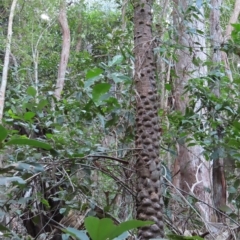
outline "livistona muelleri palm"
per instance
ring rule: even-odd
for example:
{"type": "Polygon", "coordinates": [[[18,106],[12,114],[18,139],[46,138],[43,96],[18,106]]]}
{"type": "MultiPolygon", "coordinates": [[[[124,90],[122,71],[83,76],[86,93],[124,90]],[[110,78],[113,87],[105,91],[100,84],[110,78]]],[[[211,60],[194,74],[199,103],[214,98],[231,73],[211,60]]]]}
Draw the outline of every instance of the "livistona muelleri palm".
{"type": "Polygon", "coordinates": [[[156,84],[154,55],[153,46],[154,40],[152,34],[152,5],[153,1],[149,0],[134,0],[134,43],[135,65],[135,73],[134,77],[136,93],[136,146],[137,150],[136,163],[137,185],[136,187],[137,193],[136,205],[137,215],[137,219],[142,220],[151,220],[155,223],[150,226],[139,229],[138,234],[138,239],[147,239],[163,237],[164,236],[162,212],[163,206],[161,199],[161,163],[159,155],[159,144],[160,130],[158,112],[158,100],[156,84]]]}

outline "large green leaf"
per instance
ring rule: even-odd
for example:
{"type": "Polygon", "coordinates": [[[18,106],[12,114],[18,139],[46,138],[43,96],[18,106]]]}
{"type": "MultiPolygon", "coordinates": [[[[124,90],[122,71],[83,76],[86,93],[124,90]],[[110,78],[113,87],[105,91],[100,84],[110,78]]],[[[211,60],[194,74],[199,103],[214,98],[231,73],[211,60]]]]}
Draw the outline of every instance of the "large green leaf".
{"type": "Polygon", "coordinates": [[[104,240],[108,239],[111,240],[119,236],[128,231],[136,228],[150,225],[154,223],[155,222],[150,221],[130,220],[122,223],[117,226],[113,223],[112,219],[108,218],[99,219],[95,217],[87,217],[84,222],[86,228],[90,236],[93,240],[104,240]]]}
{"type": "Polygon", "coordinates": [[[90,79],[98,76],[103,72],[103,70],[99,68],[95,68],[90,70],[86,73],[86,79],[90,79]]]}
{"type": "Polygon", "coordinates": [[[111,86],[109,83],[98,83],[100,84],[96,84],[93,88],[92,94],[92,98],[95,103],[95,104],[99,104],[103,95],[107,93],[109,90],[111,86]]]}
{"type": "Polygon", "coordinates": [[[99,219],[95,217],[88,217],[84,220],[84,224],[92,240],[104,240],[108,239],[110,235],[116,228],[116,226],[114,225],[112,220],[108,218],[99,219]]]}
{"type": "Polygon", "coordinates": [[[24,120],[26,120],[27,121],[32,119],[35,115],[35,113],[31,112],[26,112],[24,115],[24,120]]]}
{"type": "Polygon", "coordinates": [[[0,126],[0,143],[2,141],[7,137],[8,133],[7,129],[5,129],[1,124],[0,126]]]}
{"type": "Polygon", "coordinates": [[[94,84],[94,83],[102,78],[102,74],[100,74],[104,71],[103,70],[99,68],[95,68],[87,72],[86,77],[86,81],[84,83],[84,89],[87,90],[88,90],[90,86],[94,84]]]}
{"type": "Polygon", "coordinates": [[[109,237],[111,239],[112,239],[119,236],[125,232],[133,229],[137,229],[135,228],[151,225],[155,223],[151,221],[132,220],[130,220],[125,222],[124,222],[118,225],[114,231],[113,231],[109,237]]]}
{"type": "Polygon", "coordinates": [[[47,144],[47,143],[36,140],[30,139],[16,138],[11,140],[6,143],[8,145],[24,145],[40,148],[47,150],[48,150],[52,149],[51,145],[47,144]]]}
{"type": "Polygon", "coordinates": [[[27,92],[27,94],[33,97],[35,97],[37,93],[36,89],[33,87],[28,87],[27,92]]]}

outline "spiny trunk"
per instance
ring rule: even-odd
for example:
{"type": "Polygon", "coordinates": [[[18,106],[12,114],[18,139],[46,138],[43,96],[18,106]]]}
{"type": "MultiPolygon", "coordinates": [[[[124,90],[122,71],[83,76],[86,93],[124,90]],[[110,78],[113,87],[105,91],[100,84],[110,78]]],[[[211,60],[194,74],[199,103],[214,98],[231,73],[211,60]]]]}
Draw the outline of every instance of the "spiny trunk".
{"type": "Polygon", "coordinates": [[[158,100],[155,76],[155,67],[153,47],[152,26],[152,15],[151,11],[152,7],[152,1],[148,0],[134,0],[134,20],[135,70],[135,74],[134,78],[136,91],[136,146],[137,152],[136,156],[137,160],[136,163],[137,185],[136,187],[137,193],[136,205],[137,209],[137,219],[142,220],[151,220],[155,223],[148,227],[141,228],[138,233],[139,239],[147,239],[163,237],[164,235],[162,213],[163,205],[161,199],[161,184],[160,180],[161,176],[161,162],[159,156],[159,142],[160,132],[158,112],[158,100]]]}

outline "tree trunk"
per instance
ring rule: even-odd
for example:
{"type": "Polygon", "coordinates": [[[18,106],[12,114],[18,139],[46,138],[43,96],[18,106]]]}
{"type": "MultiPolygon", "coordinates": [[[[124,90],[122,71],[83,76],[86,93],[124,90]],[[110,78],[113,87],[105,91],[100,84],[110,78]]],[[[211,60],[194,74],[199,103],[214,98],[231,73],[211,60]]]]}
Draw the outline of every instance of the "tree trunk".
{"type": "Polygon", "coordinates": [[[56,85],[55,96],[57,100],[60,100],[60,96],[63,89],[66,71],[70,50],[70,32],[67,19],[66,8],[66,4],[65,0],[62,0],[61,7],[59,15],[59,21],[61,25],[62,29],[63,37],[62,50],[61,54],[61,58],[58,71],[58,77],[56,85]]]}
{"type": "Polygon", "coordinates": [[[13,22],[14,12],[17,2],[17,0],[13,0],[10,11],[9,19],[8,24],[8,31],[5,55],[3,69],[1,84],[0,91],[0,123],[2,122],[4,106],[5,102],[5,95],[7,83],[7,78],[8,72],[9,62],[11,51],[12,32],[12,26],[13,22]]]}
{"type": "Polygon", "coordinates": [[[225,40],[227,40],[231,38],[231,35],[233,28],[231,24],[235,24],[238,20],[238,19],[240,12],[240,0],[236,0],[235,3],[233,12],[230,18],[229,23],[226,28],[225,35],[225,40]]]}
{"type": "MultiPolygon", "coordinates": [[[[203,14],[198,14],[198,19],[194,18],[187,22],[185,14],[190,6],[187,0],[175,0],[174,23],[176,27],[176,34],[177,42],[181,48],[177,50],[178,61],[175,65],[177,78],[175,80],[175,85],[174,90],[176,110],[180,111],[184,116],[189,100],[188,94],[184,94],[184,89],[187,84],[189,79],[203,76],[207,74],[207,69],[203,64],[206,60],[206,56],[205,52],[206,46],[204,32],[203,6],[197,8],[203,14]],[[198,60],[198,66],[194,65],[194,60],[198,60]],[[202,35],[198,34],[196,30],[203,31],[202,35]],[[191,32],[194,28],[196,32],[191,32]]],[[[204,149],[198,145],[188,147],[184,140],[179,140],[177,144],[178,154],[174,166],[174,175],[178,172],[180,173],[175,176],[174,185],[178,187],[186,193],[192,194],[204,202],[211,205],[212,201],[211,196],[207,189],[211,189],[210,182],[211,173],[209,163],[205,159],[203,155],[204,149]]],[[[211,221],[212,215],[211,209],[206,205],[200,202],[199,201],[196,205],[205,221],[211,221]]],[[[198,101],[196,108],[197,109],[201,103],[198,101]]]]}
{"type": "MultiPolygon", "coordinates": [[[[236,0],[234,7],[234,9],[229,21],[229,22],[226,28],[225,35],[223,38],[224,42],[227,42],[231,37],[231,35],[233,28],[231,24],[235,24],[238,20],[238,19],[240,12],[240,0],[236,0]]],[[[223,60],[225,67],[225,73],[229,78],[230,81],[233,82],[232,72],[230,66],[228,59],[227,53],[223,51],[221,53],[222,62],[223,60]]]]}
{"type": "Polygon", "coordinates": [[[152,1],[148,0],[134,0],[134,39],[135,69],[135,73],[134,77],[136,93],[136,162],[137,186],[136,185],[137,195],[136,203],[137,211],[137,219],[142,220],[151,220],[155,223],[150,226],[139,229],[138,234],[139,239],[147,239],[163,237],[164,236],[162,211],[163,207],[161,196],[161,163],[159,155],[159,142],[160,132],[158,112],[158,99],[155,76],[155,65],[153,47],[154,40],[152,34],[152,1]]]}
{"type": "MultiPolygon", "coordinates": [[[[212,8],[210,14],[210,32],[212,39],[213,52],[212,55],[212,60],[214,68],[214,71],[218,72],[220,68],[222,57],[220,46],[222,42],[222,38],[220,22],[220,14],[221,0],[212,0],[211,3],[212,8]]],[[[217,159],[213,159],[213,199],[215,208],[220,209],[220,207],[226,205],[226,183],[224,169],[224,162],[222,157],[219,155],[217,159]]],[[[214,83],[213,90],[214,94],[218,97],[220,97],[220,79],[216,78],[214,83]]],[[[223,127],[219,126],[216,129],[218,133],[218,137],[217,141],[220,141],[222,137],[221,128],[223,127]]],[[[218,212],[216,212],[217,217],[216,221],[220,222],[224,221],[224,217],[218,212]]],[[[215,151],[217,151],[217,147],[215,151]]]]}

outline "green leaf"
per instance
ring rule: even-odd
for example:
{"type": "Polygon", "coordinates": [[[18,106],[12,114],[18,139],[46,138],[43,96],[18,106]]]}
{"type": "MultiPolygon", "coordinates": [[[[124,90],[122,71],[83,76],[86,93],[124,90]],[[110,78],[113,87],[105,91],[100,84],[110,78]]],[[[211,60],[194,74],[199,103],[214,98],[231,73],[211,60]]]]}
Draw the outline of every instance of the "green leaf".
{"type": "Polygon", "coordinates": [[[126,82],[131,82],[131,78],[128,78],[130,77],[124,75],[120,73],[113,73],[109,75],[109,78],[112,78],[115,83],[126,82]]]}
{"type": "Polygon", "coordinates": [[[62,234],[61,238],[62,236],[62,240],[69,240],[69,234],[62,234]]]}
{"type": "Polygon", "coordinates": [[[150,221],[130,220],[122,223],[117,226],[113,223],[112,219],[108,218],[99,219],[95,217],[87,217],[84,222],[86,228],[92,240],[104,240],[108,239],[111,240],[117,237],[128,231],[136,228],[150,225],[154,223],[155,222],[150,221]]]}
{"type": "Polygon", "coordinates": [[[15,169],[19,171],[24,171],[28,170],[30,172],[39,173],[37,172],[42,172],[44,171],[44,167],[41,164],[32,162],[28,163],[24,162],[19,162],[15,163],[9,166],[14,166],[15,169]]]}
{"type": "Polygon", "coordinates": [[[95,103],[95,104],[99,104],[100,100],[101,102],[101,97],[106,93],[108,92],[111,86],[109,83],[98,83],[100,84],[96,84],[93,88],[92,93],[92,98],[95,103]]]}
{"type": "Polygon", "coordinates": [[[37,92],[35,88],[33,87],[28,87],[27,92],[28,95],[34,97],[36,96],[37,92]]]}
{"type": "Polygon", "coordinates": [[[233,212],[233,210],[229,207],[227,205],[223,205],[219,207],[219,210],[223,211],[224,213],[229,214],[233,212]]]}
{"type": "Polygon", "coordinates": [[[234,27],[234,31],[235,29],[238,33],[240,30],[240,24],[230,24],[234,27]]]}
{"type": "Polygon", "coordinates": [[[172,88],[171,84],[165,84],[165,89],[169,91],[173,90],[172,89],[172,88]]]}
{"type": "Polygon", "coordinates": [[[121,55],[117,55],[113,57],[112,62],[111,60],[108,64],[109,67],[111,67],[115,65],[119,65],[123,60],[123,56],[121,55]]]}
{"type": "Polygon", "coordinates": [[[113,239],[116,240],[124,240],[128,239],[129,234],[130,236],[129,232],[125,232],[119,236],[113,239]]]}
{"type": "Polygon", "coordinates": [[[236,129],[240,130],[240,122],[236,121],[234,123],[233,121],[233,125],[236,129]]]}
{"type": "Polygon", "coordinates": [[[41,99],[39,103],[38,104],[38,108],[37,106],[38,110],[42,110],[44,107],[48,105],[48,101],[45,99],[41,99]]]}
{"type": "Polygon", "coordinates": [[[228,146],[234,147],[238,147],[239,145],[239,141],[235,139],[230,139],[228,142],[228,146]]]}
{"type": "Polygon", "coordinates": [[[0,185],[4,185],[7,186],[11,183],[13,182],[17,182],[19,184],[26,184],[26,183],[22,178],[18,177],[0,177],[0,185]]]}
{"type": "Polygon", "coordinates": [[[26,112],[24,115],[24,120],[26,120],[27,121],[32,119],[35,115],[35,113],[31,112],[26,112]]]}
{"type": "Polygon", "coordinates": [[[112,239],[119,236],[125,232],[127,232],[127,231],[141,227],[148,226],[154,224],[154,222],[150,221],[131,220],[124,222],[118,225],[116,228],[109,237],[111,239],[112,239]]]}
{"type": "Polygon", "coordinates": [[[84,82],[84,89],[87,90],[88,90],[90,86],[94,84],[94,83],[102,78],[101,72],[102,74],[103,70],[99,68],[95,68],[87,72],[86,77],[87,81],[84,82]]]}
{"type": "Polygon", "coordinates": [[[66,212],[66,208],[60,208],[59,212],[60,214],[64,214],[66,212]]]}
{"type": "Polygon", "coordinates": [[[47,144],[47,143],[36,140],[30,139],[16,138],[11,140],[6,143],[8,145],[24,145],[40,148],[47,150],[48,150],[52,149],[51,145],[47,144]]]}
{"type": "Polygon", "coordinates": [[[116,227],[113,223],[112,219],[107,218],[99,219],[95,217],[86,217],[84,221],[85,228],[86,228],[92,240],[104,240],[108,239],[110,235],[116,228],[116,227]]]}
{"type": "Polygon", "coordinates": [[[103,72],[103,70],[99,68],[95,68],[90,70],[86,73],[86,79],[90,79],[98,76],[103,72]]]}
{"type": "Polygon", "coordinates": [[[5,129],[1,124],[0,126],[0,143],[2,141],[7,137],[8,133],[7,129],[5,129]]]}
{"type": "Polygon", "coordinates": [[[222,104],[216,104],[215,107],[216,110],[220,110],[222,108],[222,104]]]}
{"type": "Polygon", "coordinates": [[[10,232],[10,230],[6,227],[1,224],[0,225],[0,231],[5,231],[10,232]]]}
{"type": "Polygon", "coordinates": [[[41,202],[47,209],[50,209],[50,206],[48,200],[47,200],[43,198],[42,197],[41,202]]]}
{"type": "Polygon", "coordinates": [[[198,236],[182,236],[171,234],[169,234],[167,235],[168,239],[175,240],[204,240],[204,239],[198,236]]]}
{"type": "Polygon", "coordinates": [[[62,230],[67,233],[73,237],[74,237],[79,240],[89,240],[89,239],[85,232],[84,231],[80,231],[74,228],[68,227],[65,229],[62,230]]]}

